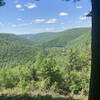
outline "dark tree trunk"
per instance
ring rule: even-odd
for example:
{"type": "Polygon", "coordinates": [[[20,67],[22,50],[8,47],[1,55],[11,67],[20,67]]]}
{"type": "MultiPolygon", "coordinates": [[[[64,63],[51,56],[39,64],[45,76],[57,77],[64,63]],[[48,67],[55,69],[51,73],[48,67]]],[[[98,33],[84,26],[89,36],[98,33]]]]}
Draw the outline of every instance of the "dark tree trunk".
{"type": "Polygon", "coordinates": [[[90,84],[89,99],[90,100],[99,100],[100,98],[100,0],[92,0],[92,12],[93,10],[92,15],[92,66],[91,73],[90,84]]]}

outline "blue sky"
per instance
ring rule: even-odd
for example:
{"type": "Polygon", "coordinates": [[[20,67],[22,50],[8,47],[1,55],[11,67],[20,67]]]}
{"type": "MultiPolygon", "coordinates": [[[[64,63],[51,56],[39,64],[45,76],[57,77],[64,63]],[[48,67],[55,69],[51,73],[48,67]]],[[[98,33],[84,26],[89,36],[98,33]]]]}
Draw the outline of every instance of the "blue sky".
{"type": "Polygon", "coordinates": [[[72,2],[66,2],[63,0],[41,0],[38,2],[34,0],[5,0],[6,4],[6,6],[0,7],[0,33],[10,33],[21,34],[25,34],[47,32],[53,32],[62,31],[70,28],[83,27],[90,27],[91,25],[91,18],[86,18],[85,16],[91,9],[91,5],[90,0],[82,0],[79,2],[75,3],[71,1],[72,2]]]}

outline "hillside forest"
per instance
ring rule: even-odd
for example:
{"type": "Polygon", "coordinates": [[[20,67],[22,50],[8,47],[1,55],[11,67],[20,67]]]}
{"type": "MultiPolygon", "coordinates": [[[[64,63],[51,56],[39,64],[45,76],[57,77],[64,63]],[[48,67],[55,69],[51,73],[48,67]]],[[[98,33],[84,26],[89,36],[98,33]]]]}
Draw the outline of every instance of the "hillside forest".
{"type": "Polygon", "coordinates": [[[91,64],[91,28],[76,28],[72,29],[69,29],[62,32],[50,32],[34,34],[22,35],[16,35],[9,33],[0,33],[0,100],[86,100],[88,99],[89,85],[90,78],[91,64]]]}

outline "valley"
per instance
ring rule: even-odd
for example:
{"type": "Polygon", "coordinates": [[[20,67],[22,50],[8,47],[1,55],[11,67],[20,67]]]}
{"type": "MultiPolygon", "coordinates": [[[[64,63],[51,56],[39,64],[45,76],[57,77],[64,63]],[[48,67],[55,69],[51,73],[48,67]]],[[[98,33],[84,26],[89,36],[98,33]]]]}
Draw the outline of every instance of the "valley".
{"type": "MultiPolygon", "coordinates": [[[[17,35],[6,33],[5,34],[1,33],[0,34],[0,94],[8,95],[10,96],[6,98],[10,98],[11,95],[18,93],[17,95],[25,95],[25,94],[33,92],[37,90],[40,93],[44,91],[47,92],[51,91],[57,93],[60,95],[68,96],[66,95],[71,94],[75,95],[82,96],[82,100],[88,96],[90,75],[91,67],[90,69],[91,63],[91,50],[90,52],[91,46],[91,28],[74,28],[76,29],[72,29],[66,30],[62,32],[50,32],[34,34],[22,35],[17,35]],[[4,93],[5,89],[7,92],[7,94],[4,93]]],[[[37,99],[40,97],[42,98],[40,95],[36,100],[40,100],[41,99],[37,99]]],[[[23,98],[26,100],[24,97],[23,98]]],[[[61,99],[56,99],[59,100],[61,99]]],[[[74,99],[69,99],[72,100],[74,99]]]]}

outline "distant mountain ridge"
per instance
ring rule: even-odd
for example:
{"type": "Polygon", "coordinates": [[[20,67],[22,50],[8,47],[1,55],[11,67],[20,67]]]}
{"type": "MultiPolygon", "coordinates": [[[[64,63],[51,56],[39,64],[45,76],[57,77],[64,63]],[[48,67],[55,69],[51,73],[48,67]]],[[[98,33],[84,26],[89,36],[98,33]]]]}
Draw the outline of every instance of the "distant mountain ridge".
{"type": "Polygon", "coordinates": [[[72,47],[75,45],[77,45],[81,44],[81,45],[85,42],[89,42],[90,44],[91,38],[91,28],[75,28],[73,29],[69,29],[62,32],[48,32],[36,34],[24,35],[22,35],[20,36],[26,39],[35,41],[38,45],[39,43],[39,46],[46,47],[63,47],[67,46],[72,47]],[[78,42],[79,41],[81,42],[78,42]]]}
{"type": "Polygon", "coordinates": [[[9,67],[14,67],[18,65],[22,65],[28,62],[29,61],[34,61],[36,55],[38,50],[39,49],[33,46],[33,42],[28,41],[30,40],[27,41],[27,39],[24,39],[18,36],[11,34],[0,34],[0,67],[6,66],[8,63],[9,67]]]}
{"type": "Polygon", "coordinates": [[[43,42],[48,40],[48,39],[52,38],[57,35],[57,32],[45,32],[43,33],[32,34],[26,35],[19,35],[22,37],[29,40],[32,40],[39,43],[39,42],[43,42]]]}
{"type": "Polygon", "coordinates": [[[63,47],[68,46],[72,47],[73,45],[77,45],[81,44],[82,46],[83,42],[89,42],[90,44],[91,38],[91,28],[75,28],[73,29],[66,30],[62,32],[47,32],[35,34],[23,35],[6,34],[0,33],[0,39],[3,39],[9,42],[13,42],[22,44],[27,45],[36,45],[44,47],[63,47]]]}
{"type": "Polygon", "coordinates": [[[8,65],[12,67],[18,65],[18,64],[22,65],[30,61],[34,62],[35,58],[39,51],[43,49],[44,50],[48,50],[52,53],[54,54],[61,55],[63,51],[64,55],[65,54],[67,53],[65,51],[70,48],[74,48],[79,47],[83,48],[84,47],[88,44],[91,45],[91,28],[75,28],[77,29],[64,30],[66,31],[55,33],[51,32],[47,33],[31,35],[25,35],[27,36],[22,35],[4,34],[0,34],[0,67],[2,66],[6,66],[7,63],[8,65]]]}
{"type": "Polygon", "coordinates": [[[74,45],[79,46],[81,43],[81,45],[85,43],[86,42],[90,43],[91,41],[91,28],[78,28],[74,29],[66,30],[55,35],[54,37],[43,43],[42,44],[43,47],[67,47],[65,46],[73,47],[74,45]]]}
{"type": "Polygon", "coordinates": [[[26,38],[23,38],[18,35],[16,35],[8,33],[0,33],[0,39],[3,39],[9,42],[13,42],[27,45],[31,45],[35,42],[34,41],[25,39],[26,38]]]}

